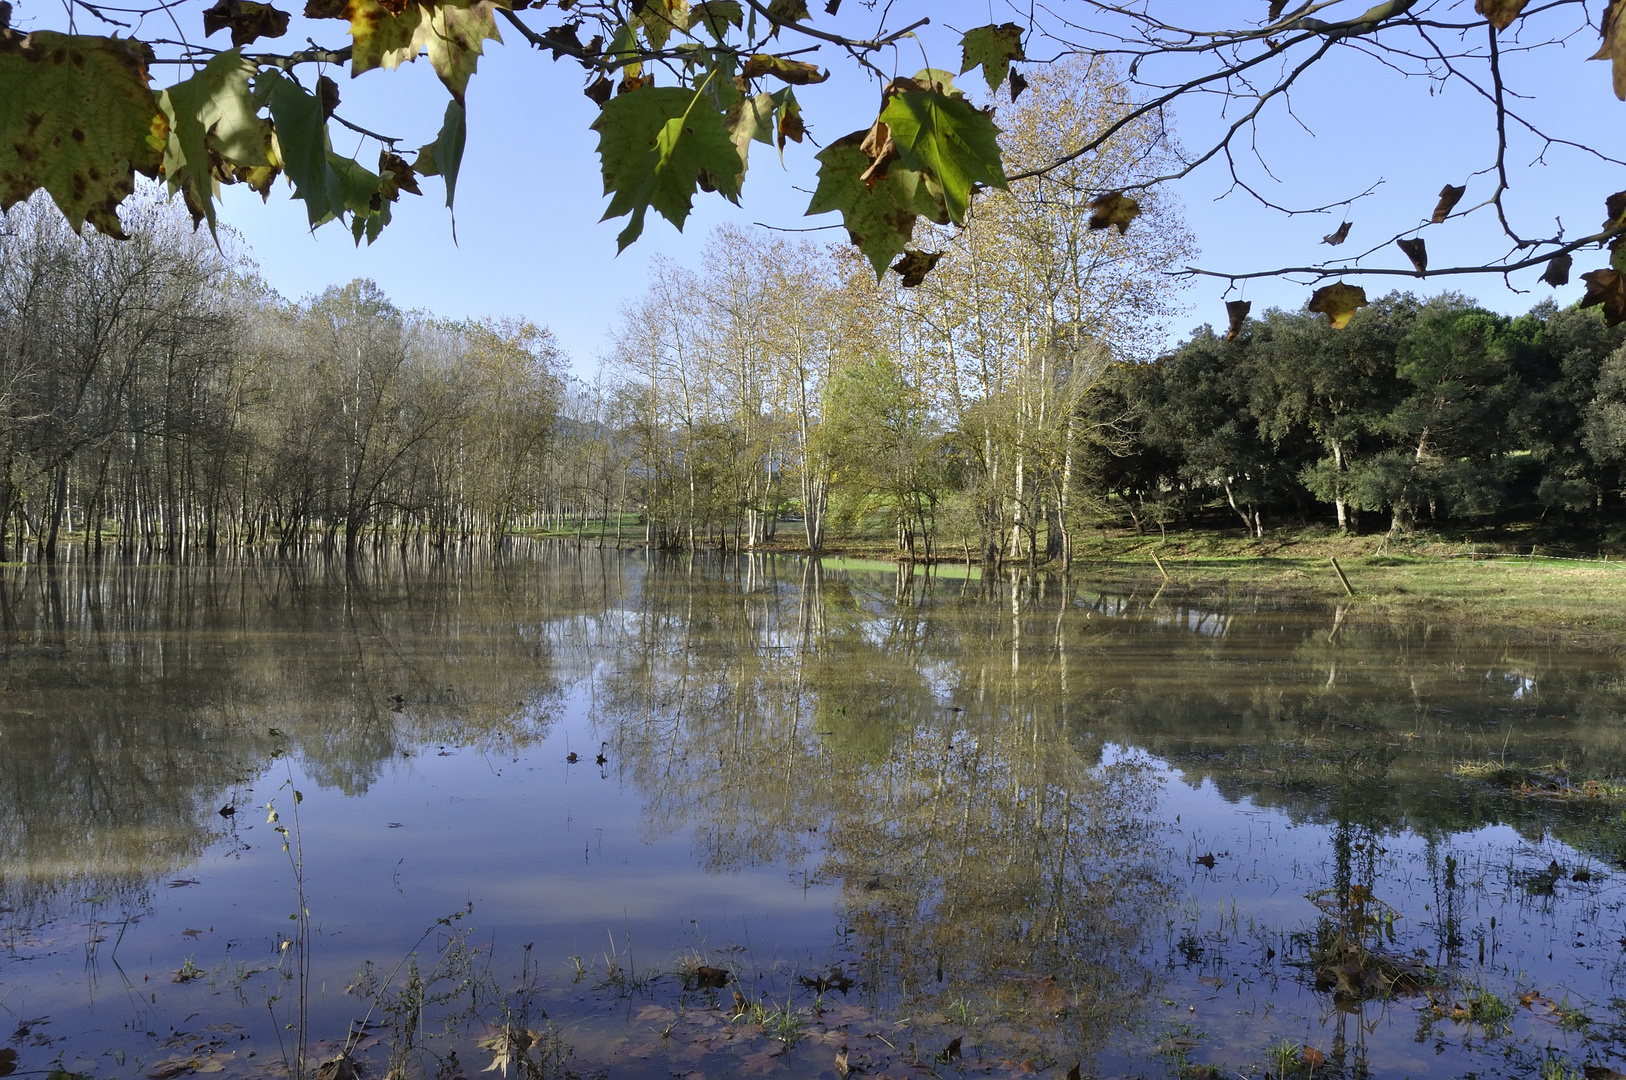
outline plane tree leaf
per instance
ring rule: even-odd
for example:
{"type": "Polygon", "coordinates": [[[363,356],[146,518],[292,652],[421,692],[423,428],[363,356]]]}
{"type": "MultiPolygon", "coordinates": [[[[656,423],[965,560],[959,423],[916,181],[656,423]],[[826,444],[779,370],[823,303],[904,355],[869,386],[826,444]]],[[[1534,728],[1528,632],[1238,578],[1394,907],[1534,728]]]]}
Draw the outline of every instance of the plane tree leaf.
{"type": "MultiPolygon", "coordinates": [[[[908,169],[931,174],[941,186],[949,216],[957,224],[963,224],[973,190],[981,184],[1005,189],[1008,185],[1002,167],[997,128],[990,113],[975,108],[963,96],[934,87],[927,90],[907,90],[891,95],[878,119],[888,128],[901,163],[908,169]]],[[[923,71],[916,81],[940,82],[932,77],[941,73],[923,71]]]]}
{"type": "Polygon", "coordinates": [[[1131,223],[1141,212],[1140,204],[1120,191],[1115,191],[1096,197],[1089,205],[1092,213],[1087,226],[1092,230],[1099,230],[1115,226],[1120,235],[1124,234],[1131,223]]]}
{"type": "Polygon", "coordinates": [[[1611,268],[1584,273],[1581,278],[1587,285],[1587,291],[1578,305],[1582,307],[1600,307],[1607,325],[1612,327],[1626,321],[1626,277],[1621,271],[1611,268]]]}
{"type": "Polygon", "coordinates": [[[788,86],[772,95],[775,102],[775,117],[778,131],[777,146],[782,159],[786,141],[803,142],[806,132],[802,117],[801,108],[791,87],[788,86]]]}
{"type": "Polygon", "coordinates": [[[1427,272],[1428,258],[1425,241],[1421,238],[1399,238],[1396,243],[1406,255],[1420,277],[1427,272]]]}
{"type": "Polygon", "coordinates": [[[1012,60],[1026,60],[1023,45],[1023,30],[1017,23],[1006,23],[975,28],[962,35],[962,75],[981,65],[990,91],[996,90],[1006,80],[1012,60]]]}
{"type": "Polygon", "coordinates": [[[25,35],[0,29],[0,210],[7,209],[43,187],[76,231],[88,220],[99,232],[122,239],[125,235],[117,217],[117,207],[134,189],[135,173],[156,178],[163,160],[168,124],[149,85],[148,64],[152,56],[142,44],[128,40],[40,31],[25,35]]]}
{"type": "Polygon", "coordinates": [[[265,3],[259,3],[254,0],[220,0],[203,12],[203,23],[206,37],[224,29],[230,29],[233,46],[239,48],[260,38],[277,38],[286,34],[289,24],[290,14],[265,3]]]}
{"type": "Polygon", "coordinates": [[[871,134],[867,130],[854,132],[831,144],[816,156],[820,164],[817,187],[807,210],[809,216],[839,210],[852,243],[868,258],[879,279],[912,239],[916,218],[922,216],[942,224],[950,220],[939,188],[921,173],[896,163],[873,183],[865,179],[873,160],[863,146],[871,134]]]}
{"type": "Polygon", "coordinates": [[[692,207],[693,196],[704,174],[716,189],[735,199],[744,164],[721,114],[701,93],[686,88],[645,86],[609,100],[593,124],[600,137],[599,148],[605,191],[612,198],[603,220],[630,214],[630,221],[617,238],[621,251],[641,234],[647,209],[652,207],[681,230],[692,207]]]}
{"type": "Polygon", "coordinates": [[[943,256],[943,252],[906,251],[890,268],[901,275],[903,288],[914,288],[923,283],[926,276],[937,264],[943,256]]]}
{"type": "Polygon", "coordinates": [[[721,43],[726,38],[730,26],[737,28],[743,27],[744,13],[741,4],[733,0],[705,0],[690,6],[689,27],[703,26],[717,42],[721,43]]]}
{"type": "Polygon", "coordinates": [[[1243,300],[1226,301],[1226,306],[1228,318],[1228,329],[1225,340],[1234,341],[1239,335],[1251,311],[1251,302],[1243,300]]]}
{"type": "Polygon", "coordinates": [[[1601,22],[1603,42],[1598,51],[1590,59],[1612,61],[1612,85],[1617,98],[1626,101],[1626,18],[1622,18],[1626,10],[1626,0],[1610,0],[1601,22]]]}
{"type": "Polygon", "coordinates": [[[1486,16],[1488,22],[1498,30],[1504,30],[1517,18],[1529,0],[1475,0],[1475,11],[1480,14],[1486,16]]]}
{"type": "Polygon", "coordinates": [[[1431,223],[1438,224],[1444,222],[1466,193],[1466,187],[1447,184],[1441,190],[1437,204],[1431,216],[1431,223]]]}
{"type": "MultiPolygon", "coordinates": [[[[448,103],[437,140],[420,148],[412,170],[420,176],[441,176],[446,186],[446,207],[453,210],[456,185],[466,142],[466,113],[463,105],[454,100],[448,103]]],[[[455,239],[455,215],[453,221],[453,234],[455,239]]]]}
{"type": "Polygon", "coordinates": [[[308,220],[313,229],[327,222],[349,216],[352,231],[358,243],[364,234],[371,243],[390,219],[389,202],[383,196],[384,179],[353,160],[332,152],[321,100],[281,74],[264,73],[259,89],[266,94],[276,129],[278,155],[297,197],[306,203],[308,220]]]}
{"type": "Polygon", "coordinates": [[[686,33],[690,25],[690,8],[688,0],[646,0],[629,24],[641,28],[652,49],[663,49],[674,33],[686,33]]]}
{"type": "Polygon", "coordinates": [[[502,41],[495,22],[496,7],[511,7],[511,0],[445,0],[423,3],[414,0],[309,0],[304,13],[309,18],[347,19],[350,23],[352,39],[351,74],[353,78],[376,68],[393,69],[426,53],[437,75],[456,99],[462,102],[468,81],[475,70],[486,40],[502,41]]]}
{"type": "Polygon", "coordinates": [[[1347,240],[1352,225],[1350,221],[1345,221],[1332,233],[1325,235],[1321,242],[1328,245],[1339,246],[1347,240]]]}
{"type": "Polygon", "coordinates": [[[748,59],[741,69],[741,75],[748,80],[770,74],[784,83],[795,85],[805,85],[821,83],[830,78],[830,73],[814,64],[784,58],[770,54],[755,54],[748,59]]]}
{"type": "Polygon", "coordinates": [[[250,89],[250,79],[257,69],[234,48],[216,55],[195,75],[159,93],[157,100],[169,124],[163,160],[163,172],[171,195],[180,190],[196,224],[206,219],[213,233],[216,225],[215,199],[219,183],[247,179],[263,194],[277,171],[272,156],[273,132],[271,123],[258,115],[265,104],[265,95],[250,89]]]}
{"type": "Polygon", "coordinates": [[[1550,260],[1540,280],[1555,288],[1568,284],[1573,263],[1573,258],[1568,252],[1556,256],[1550,260]]]}
{"type": "Polygon", "coordinates": [[[1345,329],[1359,308],[1369,304],[1363,288],[1339,282],[1316,290],[1307,305],[1307,310],[1327,315],[1330,325],[1335,329],[1345,329]]]}

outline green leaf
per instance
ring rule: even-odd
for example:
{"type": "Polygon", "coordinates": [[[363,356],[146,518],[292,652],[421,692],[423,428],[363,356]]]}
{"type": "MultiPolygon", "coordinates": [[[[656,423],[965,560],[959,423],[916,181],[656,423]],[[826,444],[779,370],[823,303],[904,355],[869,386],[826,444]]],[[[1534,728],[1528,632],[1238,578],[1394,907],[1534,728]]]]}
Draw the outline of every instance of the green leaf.
{"type": "Polygon", "coordinates": [[[280,74],[263,73],[258,89],[268,94],[270,108],[276,127],[278,153],[285,172],[295,187],[295,196],[306,202],[308,219],[312,229],[349,213],[358,243],[364,228],[371,242],[389,219],[388,202],[381,197],[382,178],[356,162],[332,151],[320,100],[280,74]]]}
{"type": "Polygon", "coordinates": [[[969,31],[962,38],[963,74],[980,65],[990,90],[995,90],[1006,80],[1011,61],[1026,59],[1023,47],[1023,29],[1014,23],[978,27],[969,31]]]}
{"type": "Polygon", "coordinates": [[[592,126],[600,135],[599,149],[606,194],[613,196],[602,221],[631,213],[631,219],[617,239],[622,251],[642,233],[646,209],[653,207],[681,230],[692,207],[692,197],[703,176],[730,200],[736,199],[743,164],[723,117],[700,92],[679,87],[645,87],[621,95],[608,102],[592,126]]]}
{"type": "Polygon", "coordinates": [[[691,28],[702,24],[719,44],[725,39],[729,25],[738,28],[743,27],[744,15],[742,5],[734,0],[706,0],[691,6],[689,24],[691,28]]]}
{"type": "Polygon", "coordinates": [[[805,0],[770,0],[767,13],[772,26],[772,34],[776,36],[782,24],[810,20],[810,15],[805,0]]]}
{"type": "MultiPolygon", "coordinates": [[[[448,103],[443,119],[443,125],[433,146],[433,160],[437,171],[424,175],[442,175],[446,186],[446,207],[453,211],[456,185],[466,141],[466,113],[463,105],[455,100],[448,103]]],[[[453,233],[455,241],[455,211],[453,221],[453,233]]]]}
{"type": "Polygon", "coordinates": [[[673,32],[686,32],[691,24],[690,8],[687,0],[647,0],[633,20],[644,32],[645,37],[653,49],[663,49],[673,32]]]}
{"type": "Polygon", "coordinates": [[[206,219],[213,234],[216,224],[214,199],[218,192],[217,174],[224,171],[228,177],[240,169],[272,169],[271,147],[273,134],[271,124],[258,115],[266,99],[250,90],[249,81],[257,69],[234,48],[215,56],[198,74],[159,93],[157,99],[170,125],[162,167],[171,195],[182,189],[195,223],[206,219]]]}
{"type": "Polygon", "coordinates": [[[963,222],[973,187],[979,184],[1007,188],[997,136],[999,131],[989,114],[973,107],[965,98],[933,90],[901,92],[891,97],[879,117],[880,122],[887,124],[903,164],[913,170],[932,173],[942,185],[949,215],[957,225],[963,222]]]}
{"type": "Polygon", "coordinates": [[[816,156],[820,162],[819,183],[806,212],[808,216],[839,210],[852,242],[867,256],[879,279],[912,238],[917,217],[922,216],[942,224],[949,220],[940,188],[921,173],[896,163],[872,186],[863,178],[873,162],[862,146],[869,132],[860,130],[836,141],[816,156]]]}
{"type": "Polygon", "coordinates": [[[102,234],[124,238],[115,208],[134,190],[134,173],[157,177],[162,160],[167,123],[150,88],[146,64],[151,56],[139,42],[38,31],[26,36],[0,30],[0,210],[5,210],[44,187],[76,231],[88,220],[102,234]]]}
{"type": "Polygon", "coordinates": [[[486,40],[502,41],[493,14],[498,6],[508,8],[512,0],[441,0],[431,3],[393,0],[387,5],[376,0],[309,0],[305,14],[312,18],[344,18],[350,21],[352,40],[351,74],[353,78],[375,68],[393,69],[427,52],[432,67],[456,99],[462,100],[486,40]]]}
{"type": "Polygon", "coordinates": [[[791,87],[788,86],[772,94],[776,104],[776,118],[778,132],[777,145],[782,161],[784,148],[786,141],[802,142],[806,133],[806,129],[801,118],[801,109],[791,87]]]}
{"type": "MultiPolygon", "coordinates": [[[[741,98],[726,114],[725,125],[741,160],[741,178],[748,167],[750,142],[757,141],[772,145],[776,104],[772,95],[764,92],[749,98],[741,98]]],[[[733,189],[736,195],[739,187],[736,182],[733,189]]]]}

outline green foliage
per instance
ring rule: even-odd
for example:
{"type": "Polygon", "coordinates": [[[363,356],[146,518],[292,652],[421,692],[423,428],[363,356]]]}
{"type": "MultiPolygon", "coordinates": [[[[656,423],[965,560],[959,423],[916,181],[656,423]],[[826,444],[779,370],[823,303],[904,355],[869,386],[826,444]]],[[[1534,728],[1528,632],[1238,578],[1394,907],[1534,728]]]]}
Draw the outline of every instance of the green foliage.
{"type": "Polygon", "coordinates": [[[1006,23],[975,28],[965,33],[962,39],[962,75],[981,65],[990,90],[996,90],[1007,78],[1012,60],[1026,60],[1022,42],[1023,30],[1018,24],[1006,23]]]}
{"type": "MultiPolygon", "coordinates": [[[[975,185],[1004,188],[1008,185],[1000,165],[1001,155],[997,139],[998,131],[989,114],[974,107],[945,81],[933,82],[929,89],[908,90],[893,95],[880,115],[880,122],[888,125],[898,153],[905,167],[934,177],[941,188],[947,214],[957,224],[963,223],[975,185]]],[[[936,73],[922,72],[915,82],[927,81],[936,73]]]]}
{"type": "Polygon", "coordinates": [[[700,91],[675,87],[642,87],[608,101],[592,128],[600,134],[599,148],[606,194],[613,196],[603,220],[630,214],[632,218],[617,239],[622,251],[642,233],[646,211],[652,207],[681,229],[691,210],[694,192],[701,183],[736,200],[745,166],[723,116],[700,91]]]}
{"type": "Polygon", "coordinates": [[[39,31],[24,37],[0,28],[0,210],[6,210],[38,189],[45,189],[76,231],[87,221],[105,235],[124,238],[116,208],[134,189],[134,174],[156,176],[163,161],[166,120],[149,86],[147,63],[151,55],[140,42],[39,31]]]}
{"type": "Polygon", "coordinates": [[[216,222],[215,201],[219,184],[215,162],[231,162],[235,173],[227,175],[228,181],[240,177],[265,194],[278,171],[272,157],[273,130],[270,123],[258,115],[275,83],[263,79],[254,91],[249,84],[256,67],[243,59],[237,47],[217,55],[198,74],[159,93],[157,100],[170,125],[162,167],[171,193],[182,190],[195,224],[201,219],[207,220],[213,233],[216,222]]]}

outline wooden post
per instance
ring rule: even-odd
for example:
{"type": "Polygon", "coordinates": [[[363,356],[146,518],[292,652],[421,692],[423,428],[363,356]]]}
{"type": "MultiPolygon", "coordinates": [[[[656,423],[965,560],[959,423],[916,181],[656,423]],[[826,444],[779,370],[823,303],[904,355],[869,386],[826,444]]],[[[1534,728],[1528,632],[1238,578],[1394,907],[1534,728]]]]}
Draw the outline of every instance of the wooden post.
{"type": "Polygon", "coordinates": [[[1152,554],[1152,558],[1165,581],[1169,581],[1170,577],[1158,556],[1155,550],[1152,554]]]}
{"type": "Polygon", "coordinates": [[[1330,556],[1330,561],[1348,596],[1354,597],[1355,594],[1346,575],[1335,556],[1330,556]]]}

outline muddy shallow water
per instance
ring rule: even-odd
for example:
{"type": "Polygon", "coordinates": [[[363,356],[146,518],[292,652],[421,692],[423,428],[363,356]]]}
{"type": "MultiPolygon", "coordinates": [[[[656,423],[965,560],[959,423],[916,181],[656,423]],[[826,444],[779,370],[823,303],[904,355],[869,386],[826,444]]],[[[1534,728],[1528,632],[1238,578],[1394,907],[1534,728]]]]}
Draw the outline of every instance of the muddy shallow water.
{"type": "Polygon", "coordinates": [[[0,568],[0,1041],[0,1075],[415,1077],[1048,1076],[1576,1076],[1626,1068],[1626,823],[1626,675],[1620,657],[1509,634],[1366,621],[1358,608],[1281,609],[1253,596],[1195,609],[1171,591],[1104,595],[1085,578],[981,581],[774,557],[680,557],[524,544],[504,556],[378,558],[352,571],[325,560],[0,568]]]}

